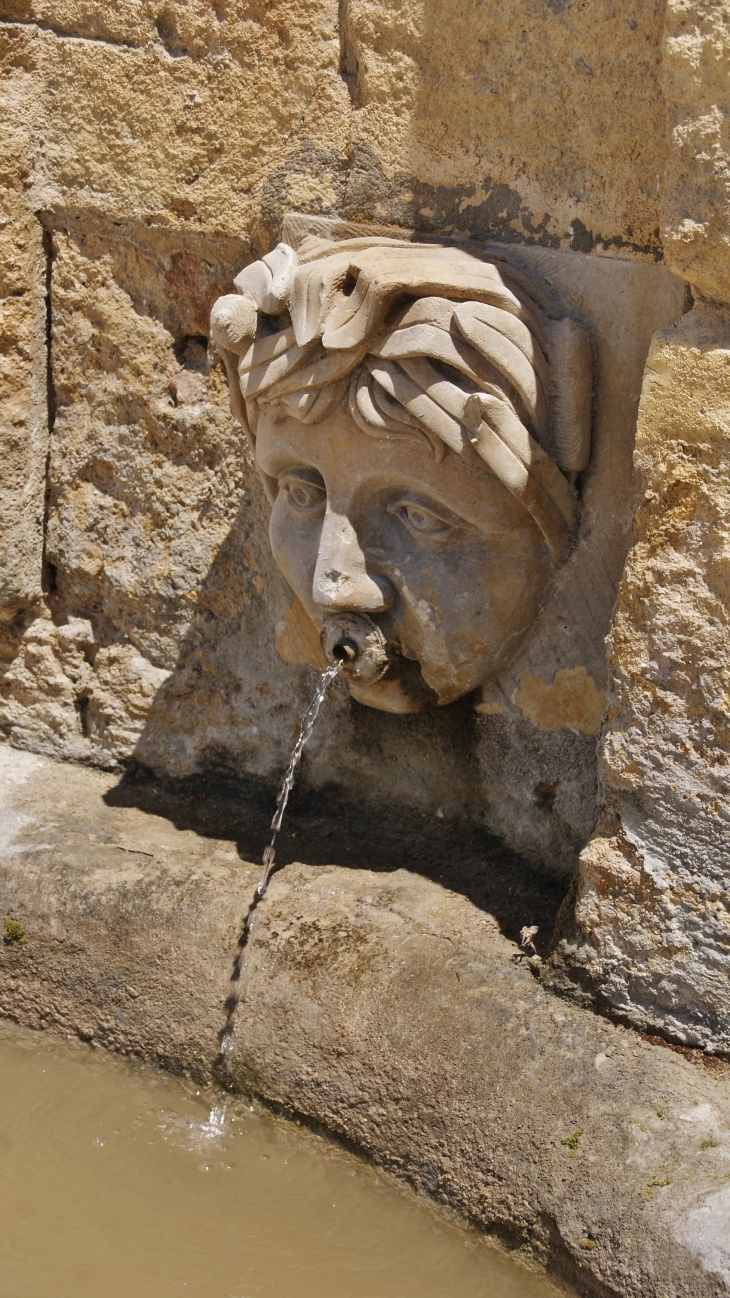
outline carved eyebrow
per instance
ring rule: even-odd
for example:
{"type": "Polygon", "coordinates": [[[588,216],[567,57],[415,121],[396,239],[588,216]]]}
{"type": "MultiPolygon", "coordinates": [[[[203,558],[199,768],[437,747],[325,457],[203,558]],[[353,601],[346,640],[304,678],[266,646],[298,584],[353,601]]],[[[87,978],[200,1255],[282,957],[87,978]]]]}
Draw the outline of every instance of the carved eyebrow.
{"type": "Polygon", "coordinates": [[[326,489],[323,474],[313,466],[301,465],[295,465],[281,471],[278,475],[278,480],[280,481],[286,478],[294,478],[326,489]]]}

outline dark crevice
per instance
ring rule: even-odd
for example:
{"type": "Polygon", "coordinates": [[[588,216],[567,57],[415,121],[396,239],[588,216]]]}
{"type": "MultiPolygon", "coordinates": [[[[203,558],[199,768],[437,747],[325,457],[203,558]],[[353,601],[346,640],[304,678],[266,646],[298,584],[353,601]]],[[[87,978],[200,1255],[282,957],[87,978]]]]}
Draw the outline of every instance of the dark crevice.
{"type": "Polygon", "coordinates": [[[203,335],[185,335],[174,346],[175,357],[181,367],[188,370],[205,375],[209,372],[208,343],[207,337],[203,335]]]}
{"type": "MultiPolygon", "coordinates": [[[[95,43],[125,50],[135,51],[144,49],[148,42],[143,41],[137,42],[120,39],[105,35],[82,34],[66,30],[47,22],[18,19],[8,19],[0,17],[0,26],[11,27],[32,28],[40,32],[44,32],[65,40],[95,43]]],[[[174,24],[165,13],[155,24],[155,28],[159,42],[171,58],[191,57],[189,49],[178,41],[174,24]]]]}
{"type": "Polygon", "coordinates": [[[338,13],[339,42],[340,46],[339,66],[338,71],[348,90],[352,107],[357,109],[362,107],[362,94],[360,80],[360,69],[355,47],[352,37],[349,20],[349,0],[339,0],[338,13]]]}
{"type": "Polygon", "coordinates": [[[175,14],[168,6],[164,10],[155,23],[155,27],[159,40],[170,57],[174,58],[189,57],[190,53],[189,49],[181,40],[178,32],[175,14]]]}
{"type": "Polygon", "coordinates": [[[542,781],[537,783],[533,791],[533,795],[538,806],[545,808],[549,810],[553,808],[560,785],[561,781],[550,782],[542,781]]]}
{"type": "Polygon", "coordinates": [[[51,441],[54,430],[56,415],[56,398],[52,366],[52,280],[54,253],[52,231],[43,225],[41,213],[36,213],[37,219],[41,222],[43,246],[45,261],[45,297],[46,391],[48,438],[45,467],[45,484],[42,550],[42,589],[48,596],[55,591],[56,568],[48,561],[46,553],[50,498],[50,475],[51,441]]]}
{"type": "Polygon", "coordinates": [[[86,738],[90,737],[89,711],[90,707],[90,698],[88,694],[81,694],[74,701],[74,706],[78,715],[82,734],[86,738]]]}

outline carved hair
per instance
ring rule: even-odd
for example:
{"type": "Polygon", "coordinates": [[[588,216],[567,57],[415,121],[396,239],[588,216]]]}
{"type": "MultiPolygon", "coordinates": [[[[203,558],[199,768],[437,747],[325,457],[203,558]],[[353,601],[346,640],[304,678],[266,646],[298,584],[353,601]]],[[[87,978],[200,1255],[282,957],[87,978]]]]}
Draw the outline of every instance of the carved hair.
{"type": "Polygon", "coordinates": [[[568,478],[585,467],[590,449],[590,339],[572,319],[550,320],[549,305],[523,270],[496,256],[479,256],[463,249],[380,238],[358,238],[336,243],[309,236],[297,253],[285,243],[240,273],[234,282],[239,293],[218,299],[211,314],[211,335],[222,354],[228,374],[233,413],[254,440],[260,407],[282,404],[293,417],[309,425],[320,421],[346,400],[355,423],[371,435],[414,437],[425,441],[439,459],[449,449],[486,466],[526,508],[542,531],[554,562],[564,559],[575,523],[577,497],[568,478]]]}

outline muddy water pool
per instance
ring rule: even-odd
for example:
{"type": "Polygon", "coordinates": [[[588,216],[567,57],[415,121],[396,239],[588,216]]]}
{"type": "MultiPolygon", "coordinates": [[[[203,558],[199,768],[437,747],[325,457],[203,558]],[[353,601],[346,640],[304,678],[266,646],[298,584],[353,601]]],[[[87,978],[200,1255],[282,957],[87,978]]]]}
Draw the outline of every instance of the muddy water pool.
{"type": "Polygon", "coordinates": [[[226,1101],[147,1068],[100,1056],[90,1049],[0,1023],[0,1298],[166,1298],[175,1294],[197,1298],[529,1298],[556,1298],[558,1291],[541,1275],[532,1273],[400,1189],[387,1178],[324,1139],[239,1101],[226,1101]]]}

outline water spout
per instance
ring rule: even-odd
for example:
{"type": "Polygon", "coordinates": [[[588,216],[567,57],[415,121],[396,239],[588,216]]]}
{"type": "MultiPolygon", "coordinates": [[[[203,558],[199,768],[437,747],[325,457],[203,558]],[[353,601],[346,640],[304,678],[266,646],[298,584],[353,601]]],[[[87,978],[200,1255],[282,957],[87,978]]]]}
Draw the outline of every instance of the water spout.
{"type": "Polygon", "coordinates": [[[391,664],[391,657],[385,637],[380,627],[366,614],[335,613],[325,616],[320,636],[323,650],[328,661],[332,664],[339,663],[346,678],[363,683],[373,683],[381,678],[391,664]]]}
{"type": "Polygon", "coordinates": [[[280,830],[303,750],[311,735],[330,683],[342,670],[343,660],[336,656],[329,667],[322,673],[313,698],[302,719],[299,735],[293,747],[285,776],[276,800],[276,808],[270,827],[272,835],[269,843],[264,850],[262,859],[263,871],[259,879],[243,923],[231,977],[231,988],[226,1004],[227,1018],[220,1040],[220,1056],[228,1070],[234,1046],[234,1017],[242,992],[242,975],[247,947],[254,923],[255,911],[265,894],[271,877],[275,870],[276,839],[280,830]]]}

